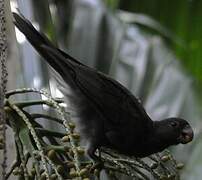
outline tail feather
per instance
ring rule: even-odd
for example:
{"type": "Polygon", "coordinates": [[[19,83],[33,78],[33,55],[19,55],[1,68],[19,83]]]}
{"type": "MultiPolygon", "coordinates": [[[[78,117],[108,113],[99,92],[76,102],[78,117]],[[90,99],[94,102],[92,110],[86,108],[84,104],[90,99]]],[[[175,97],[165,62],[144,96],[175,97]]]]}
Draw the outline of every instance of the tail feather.
{"type": "Polygon", "coordinates": [[[69,67],[72,71],[72,66],[79,65],[86,66],[84,65],[72,57],[59,49],[53,45],[49,39],[42,33],[39,33],[29,21],[21,14],[13,13],[14,21],[14,23],[16,26],[25,36],[32,45],[38,52],[59,74],[64,73],[62,70],[64,71],[64,67],[68,68],[69,67]],[[54,53],[52,52],[55,51],[54,53]]]}
{"type": "Polygon", "coordinates": [[[43,35],[38,32],[34,27],[22,14],[18,15],[17,13],[13,13],[14,21],[14,23],[18,29],[22,32],[33,46],[38,50],[39,50],[41,45],[53,46],[51,42],[43,35]]]}

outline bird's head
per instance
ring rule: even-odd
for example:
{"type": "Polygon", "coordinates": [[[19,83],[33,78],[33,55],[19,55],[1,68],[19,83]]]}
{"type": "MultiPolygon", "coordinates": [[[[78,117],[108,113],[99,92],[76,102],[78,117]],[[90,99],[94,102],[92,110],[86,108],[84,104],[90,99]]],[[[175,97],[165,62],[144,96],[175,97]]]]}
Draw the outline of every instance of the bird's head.
{"type": "Polygon", "coordinates": [[[160,121],[155,121],[154,124],[155,129],[156,133],[159,137],[162,142],[167,143],[168,146],[172,145],[176,145],[180,143],[182,144],[186,144],[192,141],[194,134],[192,129],[190,125],[186,120],[178,118],[170,118],[160,121]]]}

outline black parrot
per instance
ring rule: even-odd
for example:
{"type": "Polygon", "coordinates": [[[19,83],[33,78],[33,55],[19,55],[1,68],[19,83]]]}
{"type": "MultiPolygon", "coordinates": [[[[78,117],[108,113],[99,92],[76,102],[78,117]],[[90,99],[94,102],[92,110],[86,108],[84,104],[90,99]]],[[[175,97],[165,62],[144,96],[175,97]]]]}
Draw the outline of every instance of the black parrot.
{"type": "Polygon", "coordinates": [[[102,146],[112,148],[123,154],[130,155],[137,157],[144,157],[159,152],[172,145],[176,145],[180,143],[185,144],[189,142],[193,139],[193,130],[186,120],[178,118],[170,118],[159,121],[152,121],[141,104],[135,96],[131,94],[128,90],[115,80],[100,72],[81,63],[69,55],[59,49],[52,44],[44,34],[38,32],[26,18],[13,12],[14,22],[17,27],[26,37],[33,46],[51,67],[58,72],[68,86],[70,87],[72,96],[73,97],[72,101],[80,118],[78,125],[89,143],[87,150],[90,157],[94,159],[96,158],[95,151],[102,146]]]}

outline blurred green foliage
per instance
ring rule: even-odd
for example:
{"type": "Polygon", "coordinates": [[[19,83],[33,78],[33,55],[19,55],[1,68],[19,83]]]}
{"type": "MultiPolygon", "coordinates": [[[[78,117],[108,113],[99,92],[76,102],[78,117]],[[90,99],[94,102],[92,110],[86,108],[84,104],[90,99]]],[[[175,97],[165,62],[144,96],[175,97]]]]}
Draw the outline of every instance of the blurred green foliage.
{"type": "Polygon", "coordinates": [[[117,9],[119,5],[120,1],[121,0],[104,0],[105,4],[112,9],[117,9]]]}
{"type": "Polygon", "coordinates": [[[121,9],[137,13],[140,13],[148,15],[159,21],[162,25],[166,27],[178,36],[184,43],[180,45],[175,43],[170,43],[171,47],[175,50],[176,54],[183,63],[188,71],[195,77],[197,84],[202,84],[202,40],[202,34],[201,36],[202,28],[202,23],[201,19],[202,15],[202,0],[180,0],[176,1],[164,0],[154,0],[150,1],[146,0],[113,0],[113,4],[106,0],[110,6],[114,7],[116,6],[121,9]]]}

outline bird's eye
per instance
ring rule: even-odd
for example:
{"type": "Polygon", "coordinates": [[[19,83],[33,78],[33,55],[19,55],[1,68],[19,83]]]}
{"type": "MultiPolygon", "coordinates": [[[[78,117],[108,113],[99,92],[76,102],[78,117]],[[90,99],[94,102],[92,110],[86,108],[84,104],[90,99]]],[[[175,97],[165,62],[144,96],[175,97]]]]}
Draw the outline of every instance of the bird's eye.
{"type": "Polygon", "coordinates": [[[178,125],[177,122],[174,121],[169,124],[173,127],[176,127],[178,125]]]}

